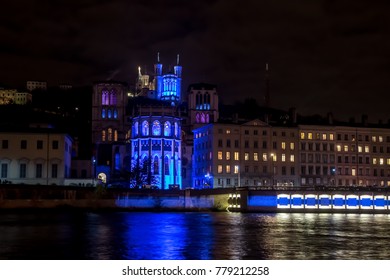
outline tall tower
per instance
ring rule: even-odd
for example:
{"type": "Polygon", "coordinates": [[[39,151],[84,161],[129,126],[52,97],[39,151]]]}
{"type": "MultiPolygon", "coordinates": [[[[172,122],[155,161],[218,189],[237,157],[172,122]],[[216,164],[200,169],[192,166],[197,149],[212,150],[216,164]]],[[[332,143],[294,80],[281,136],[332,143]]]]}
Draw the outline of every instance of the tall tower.
{"type": "Polygon", "coordinates": [[[163,74],[162,68],[162,64],[160,62],[159,53],[157,57],[157,62],[154,66],[155,70],[155,80],[156,99],[164,101],[169,101],[174,106],[178,105],[181,101],[181,82],[182,68],[179,64],[179,54],[177,57],[177,64],[174,68],[174,72],[172,73],[163,74]]]}
{"type": "Polygon", "coordinates": [[[155,84],[155,88],[158,101],[159,99],[160,101],[161,97],[163,86],[163,81],[162,72],[163,66],[160,62],[159,53],[157,55],[157,62],[154,66],[155,84]]]}
{"type": "Polygon", "coordinates": [[[191,84],[188,89],[188,106],[189,114],[191,129],[197,128],[206,124],[211,123],[217,122],[219,118],[218,99],[217,89],[215,85],[204,83],[198,83],[196,84],[191,84]]]}

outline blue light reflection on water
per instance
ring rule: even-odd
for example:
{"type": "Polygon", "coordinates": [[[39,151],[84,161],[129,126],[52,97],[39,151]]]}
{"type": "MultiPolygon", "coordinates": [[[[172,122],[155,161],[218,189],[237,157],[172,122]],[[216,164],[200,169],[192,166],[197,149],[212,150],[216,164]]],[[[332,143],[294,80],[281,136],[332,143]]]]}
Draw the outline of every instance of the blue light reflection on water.
{"type": "Polygon", "coordinates": [[[190,259],[390,259],[390,237],[388,233],[390,229],[390,215],[380,214],[353,214],[295,213],[266,214],[252,213],[173,213],[81,212],[34,212],[0,213],[0,259],[167,259],[171,260],[190,259]]]}

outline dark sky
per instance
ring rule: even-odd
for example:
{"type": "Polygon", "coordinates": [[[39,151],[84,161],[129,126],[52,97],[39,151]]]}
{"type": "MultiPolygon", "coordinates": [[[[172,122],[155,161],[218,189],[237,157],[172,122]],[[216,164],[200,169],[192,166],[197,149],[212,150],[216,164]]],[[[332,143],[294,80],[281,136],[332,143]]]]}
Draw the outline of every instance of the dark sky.
{"type": "Polygon", "coordinates": [[[177,52],[183,67],[183,80],[185,88],[189,83],[208,82],[218,85],[220,96],[225,103],[231,103],[249,96],[262,102],[265,86],[265,64],[269,62],[270,78],[271,106],[284,109],[295,106],[301,114],[325,114],[331,110],[338,119],[347,119],[354,115],[358,120],[362,114],[369,114],[369,121],[390,119],[390,78],[390,1],[356,0],[251,0],[247,1],[209,0],[108,0],[22,1],[15,0],[2,2],[0,21],[0,83],[12,86],[24,85],[26,80],[46,80],[51,85],[62,83],[85,85],[97,80],[113,79],[133,83],[137,73],[137,66],[152,68],[158,51],[164,67],[174,66],[177,52]]]}

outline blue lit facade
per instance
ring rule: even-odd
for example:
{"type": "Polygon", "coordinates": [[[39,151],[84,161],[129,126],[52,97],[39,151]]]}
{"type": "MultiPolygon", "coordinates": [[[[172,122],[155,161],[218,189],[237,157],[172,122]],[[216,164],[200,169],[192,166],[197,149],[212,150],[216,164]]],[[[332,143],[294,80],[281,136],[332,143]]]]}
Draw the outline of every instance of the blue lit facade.
{"type": "Polygon", "coordinates": [[[181,101],[181,82],[182,68],[179,64],[179,60],[177,60],[177,64],[174,68],[174,72],[172,73],[163,74],[163,65],[159,61],[159,57],[157,62],[154,67],[155,73],[155,81],[154,79],[155,87],[156,95],[155,95],[158,100],[167,101],[171,102],[172,106],[178,105],[181,101]]]}
{"type": "Polygon", "coordinates": [[[151,166],[148,170],[157,180],[159,189],[168,189],[172,187],[180,188],[182,184],[181,173],[181,129],[180,118],[173,116],[169,116],[165,114],[159,114],[154,116],[150,115],[140,115],[132,118],[131,123],[131,162],[133,166],[139,164],[145,160],[150,160],[151,166]]]}

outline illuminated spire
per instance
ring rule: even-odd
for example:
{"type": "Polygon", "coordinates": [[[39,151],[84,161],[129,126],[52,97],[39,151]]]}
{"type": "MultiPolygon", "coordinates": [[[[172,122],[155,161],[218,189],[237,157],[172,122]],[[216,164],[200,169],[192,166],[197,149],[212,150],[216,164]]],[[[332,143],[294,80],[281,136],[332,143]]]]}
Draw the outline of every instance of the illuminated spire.
{"type": "Polygon", "coordinates": [[[142,76],[141,71],[141,67],[139,65],[138,70],[139,77],[141,77],[142,76]]]}

